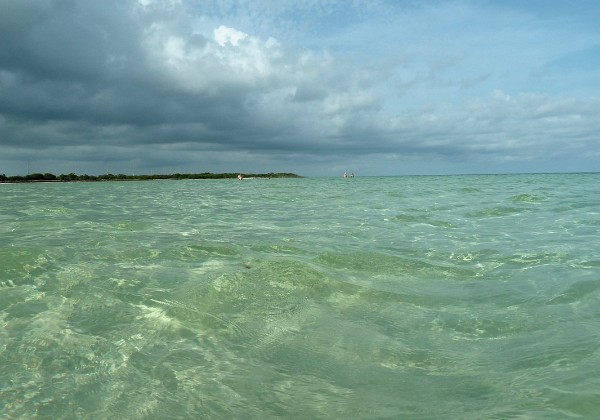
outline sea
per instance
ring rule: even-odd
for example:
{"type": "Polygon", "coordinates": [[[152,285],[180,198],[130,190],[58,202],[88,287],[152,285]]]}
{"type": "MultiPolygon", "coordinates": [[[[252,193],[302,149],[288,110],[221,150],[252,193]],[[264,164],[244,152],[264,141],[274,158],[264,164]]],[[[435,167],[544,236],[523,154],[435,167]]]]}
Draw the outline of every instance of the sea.
{"type": "Polygon", "coordinates": [[[218,180],[177,180],[0,184],[0,419],[589,419],[600,418],[600,174],[534,174],[218,180]]]}

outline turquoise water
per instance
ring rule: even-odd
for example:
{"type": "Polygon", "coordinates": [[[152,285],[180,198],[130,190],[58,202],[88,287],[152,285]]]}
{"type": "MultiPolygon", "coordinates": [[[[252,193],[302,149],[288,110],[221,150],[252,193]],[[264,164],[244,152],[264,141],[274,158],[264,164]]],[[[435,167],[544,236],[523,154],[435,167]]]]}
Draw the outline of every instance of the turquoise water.
{"type": "Polygon", "coordinates": [[[301,179],[21,184],[0,184],[0,418],[166,419],[171,418],[407,418],[413,419],[600,418],[600,174],[540,175],[301,179]]]}

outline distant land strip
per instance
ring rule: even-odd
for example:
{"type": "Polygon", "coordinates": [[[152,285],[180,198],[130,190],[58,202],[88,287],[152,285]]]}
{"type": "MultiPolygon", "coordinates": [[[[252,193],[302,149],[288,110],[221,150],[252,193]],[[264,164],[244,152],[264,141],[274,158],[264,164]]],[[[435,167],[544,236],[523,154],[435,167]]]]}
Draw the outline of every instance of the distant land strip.
{"type": "MultiPolygon", "coordinates": [[[[88,182],[111,181],[134,181],[157,180],[172,180],[195,179],[236,179],[240,173],[206,173],[188,174],[177,173],[166,175],[145,175],[105,174],[96,176],[94,175],[78,175],[73,173],[67,174],[62,174],[58,176],[50,173],[35,173],[22,176],[7,176],[0,173],[0,183],[46,182],[88,182]]],[[[244,178],[301,178],[301,176],[293,173],[265,173],[255,174],[250,173],[246,174],[242,174],[244,178]]]]}

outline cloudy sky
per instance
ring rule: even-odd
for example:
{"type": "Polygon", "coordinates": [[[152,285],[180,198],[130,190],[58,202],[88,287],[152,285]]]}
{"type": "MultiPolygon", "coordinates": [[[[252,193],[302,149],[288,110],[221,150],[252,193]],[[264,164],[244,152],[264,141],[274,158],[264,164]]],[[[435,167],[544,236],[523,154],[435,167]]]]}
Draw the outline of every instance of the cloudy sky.
{"type": "Polygon", "coordinates": [[[0,0],[0,174],[19,175],[34,172],[93,174],[203,172],[293,172],[308,176],[337,176],[347,170],[363,175],[600,171],[600,2],[594,0],[197,0],[0,0]]]}

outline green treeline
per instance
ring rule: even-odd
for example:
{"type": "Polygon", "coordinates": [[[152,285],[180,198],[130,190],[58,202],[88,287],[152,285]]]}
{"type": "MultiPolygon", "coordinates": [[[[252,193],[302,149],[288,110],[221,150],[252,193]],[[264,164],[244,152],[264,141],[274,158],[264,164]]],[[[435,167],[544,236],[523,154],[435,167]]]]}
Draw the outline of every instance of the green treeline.
{"type": "MultiPolygon", "coordinates": [[[[178,173],[167,175],[144,175],[106,174],[97,176],[91,175],[78,175],[73,173],[67,174],[62,174],[58,176],[48,173],[35,173],[24,176],[7,176],[0,173],[0,182],[10,183],[25,182],[70,182],[81,181],[85,182],[102,181],[118,181],[133,180],[137,181],[146,180],[153,180],[170,179],[174,180],[189,179],[236,179],[239,173],[210,173],[206,172],[197,174],[182,174],[178,173]]],[[[292,173],[267,173],[263,174],[242,174],[246,178],[301,178],[297,175],[292,173]]]]}

